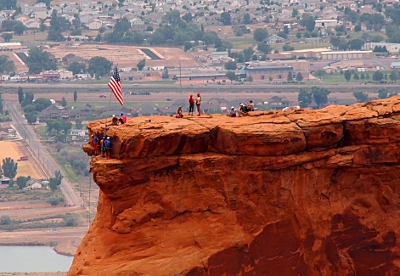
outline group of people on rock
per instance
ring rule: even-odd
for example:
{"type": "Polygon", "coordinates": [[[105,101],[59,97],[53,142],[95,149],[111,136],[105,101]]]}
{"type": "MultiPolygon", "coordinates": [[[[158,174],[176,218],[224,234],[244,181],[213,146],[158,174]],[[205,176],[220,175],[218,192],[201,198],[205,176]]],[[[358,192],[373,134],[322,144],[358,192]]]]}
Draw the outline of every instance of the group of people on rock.
{"type": "MultiPolygon", "coordinates": [[[[189,105],[189,109],[188,116],[193,116],[194,114],[194,106],[196,103],[197,113],[198,113],[197,116],[200,116],[201,114],[201,107],[200,109],[201,103],[201,94],[199,93],[198,92],[195,99],[192,93],[191,95],[190,93],[188,101],[189,105]]],[[[177,109],[175,118],[183,118],[184,114],[183,116],[182,106],[180,104],[177,109]]]]}
{"type": "Polygon", "coordinates": [[[124,113],[121,112],[120,114],[120,118],[117,118],[113,113],[112,118],[112,125],[114,125],[125,124],[127,120],[126,114],[125,116],[124,113]]]}
{"type": "Polygon", "coordinates": [[[241,102],[237,111],[234,106],[232,106],[230,111],[228,115],[231,117],[235,117],[240,116],[238,117],[245,115],[250,111],[254,111],[254,104],[252,100],[251,99],[247,105],[246,105],[242,103],[241,102]]]}
{"type": "Polygon", "coordinates": [[[92,135],[92,144],[94,149],[94,153],[96,156],[101,154],[101,156],[107,158],[105,159],[110,159],[111,151],[111,141],[110,137],[106,136],[108,137],[102,135],[98,133],[92,135]]]}
{"type": "MultiPolygon", "coordinates": [[[[239,116],[239,117],[246,114],[250,111],[254,111],[255,110],[253,101],[251,99],[247,105],[240,103],[240,105],[237,111],[233,105],[229,111],[228,116],[234,117],[239,116]]],[[[201,104],[201,97],[200,93],[197,93],[197,97],[195,99],[191,93],[188,100],[189,106],[189,110],[188,115],[193,117],[194,113],[194,105],[196,102],[197,112],[198,112],[197,116],[200,116],[201,112],[200,106],[201,104]]],[[[184,116],[183,112],[182,107],[183,106],[179,105],[175,116],[177,118],[183,118],[184,116]]]]}

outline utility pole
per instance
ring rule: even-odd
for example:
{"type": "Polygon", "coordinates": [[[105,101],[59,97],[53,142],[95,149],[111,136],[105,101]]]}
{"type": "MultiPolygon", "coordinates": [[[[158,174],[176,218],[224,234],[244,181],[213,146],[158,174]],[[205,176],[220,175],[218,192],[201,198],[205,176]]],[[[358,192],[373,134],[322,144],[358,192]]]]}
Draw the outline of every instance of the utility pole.
{"type": "Polygon", "coordinates": [[[182,75],[181,72],[182,74],[181,67],[181,61],[179,60],[180,75],[180,92],[182,95],[182,75]]]}

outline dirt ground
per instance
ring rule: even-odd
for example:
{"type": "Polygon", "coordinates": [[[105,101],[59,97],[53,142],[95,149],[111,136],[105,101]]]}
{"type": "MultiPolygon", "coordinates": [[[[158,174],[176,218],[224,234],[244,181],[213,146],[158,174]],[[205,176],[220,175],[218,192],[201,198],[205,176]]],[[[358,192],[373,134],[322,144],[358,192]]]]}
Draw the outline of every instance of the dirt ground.
{"type": "Polygon", "coordinates": [[[58,228],[54,231],[50,229],[25,230],[9,232],[4,231],[0,231],[0,245],[38,245],[40,244],[49,246],[51,242],[52,244],[56,243],[55,251],[61,254],[68,255],[74,255],[76,251],[88,229],[88,227],[73,227],[69,228],[58,228]]]}
{"type": "Polygon", "coordinates": [[[20,141],[0,141],[0,149],[1,147],[0,156],[0,161],[7,157],[11,157],[16,163],[20,156],[28,155],[30,160],[26,161],[18,161],[18,168],[16,177],[21,176],[30,176],[35,179],[40,179],[47,178],[43,172],[40,168],[36,161],[35,161],[30,153],[20,141]]]}
{"type": "Polygon", "coordinates": [[[170,67],[172,66],[179,67],[179,61],[186,67],[190,67],[197,66],[198,64],[193,56],[179,48],[163,47],[149,47],[145,46],[141,47],[118,45],[106,45],[98,44],[94,45],[88,44],[78,44],[72,47],[61,44],[60,46],[56,46],[45,50],[55,55],[55,57],[61,59],[68,54],[73,54],[88,59],[98,56],[104,57],[110,60],[120,68],[129,67],[135,67],[140,60],[146,59],[146,66],[152,67],[161,66],[166,66],[170,67]],[[142,52],[139,48],[148,48],[161,58],[160,60],[153,60],[142,52]]]}

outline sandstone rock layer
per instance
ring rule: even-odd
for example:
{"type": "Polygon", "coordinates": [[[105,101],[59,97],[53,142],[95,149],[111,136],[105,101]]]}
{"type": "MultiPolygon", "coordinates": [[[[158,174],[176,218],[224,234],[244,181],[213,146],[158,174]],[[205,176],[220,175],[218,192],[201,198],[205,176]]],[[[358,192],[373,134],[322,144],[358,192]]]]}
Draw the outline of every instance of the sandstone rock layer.
{"type": "MultiPolygon", "coordinates": [[[[301,110],[255,112],[245,117],[235,118],[219,115],[183,118],[153,117],[151,123],[144,117],[131,119],[123,126],[109,126],[110,121],[95,121],[88,125],[90,133],[103,132],[105,123],[113,144],[111,160],[92,157],[91,170],[95,181],[100,188],[100,198],[96,217],[78,250],[68,275],[191,275],[227,275],[400,275],[400,207],[400,96],[390,99],[349,106],[330,106],[319,111],[301,110]]],[[[88,144],[83,148],[89,155],[93,155],[93,148],[88,144]]]]}

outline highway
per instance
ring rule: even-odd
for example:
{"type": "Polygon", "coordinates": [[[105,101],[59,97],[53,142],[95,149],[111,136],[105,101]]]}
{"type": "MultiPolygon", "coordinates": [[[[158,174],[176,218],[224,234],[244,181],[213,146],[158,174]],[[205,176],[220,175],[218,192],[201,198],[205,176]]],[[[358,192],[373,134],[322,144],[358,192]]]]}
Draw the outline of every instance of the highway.
{"type": "MultiPolygon", "coordinates": [[[[16,107],[18,103],[16,100],[11,102],[5,102],[6,109],[8,110],[12,119],[12,124],[21,137],[29,146],[31,152],[38,162],[38,163],[44,170],[44,171],[48,177],[54,177],[54,172],[58,170],[58,171],[62,172],[58,165],[54,160],[47,152],[41,144],[37,135],[33,130],[27,123],[25,119],[18,111],[16,107]]],[[[66,203],[71,206],[80,206],[85,207],[81,198],[77,196],[77,193],[69,181],[64,177],[60,186],[60,188],[66,200],[66,203]]]]}

